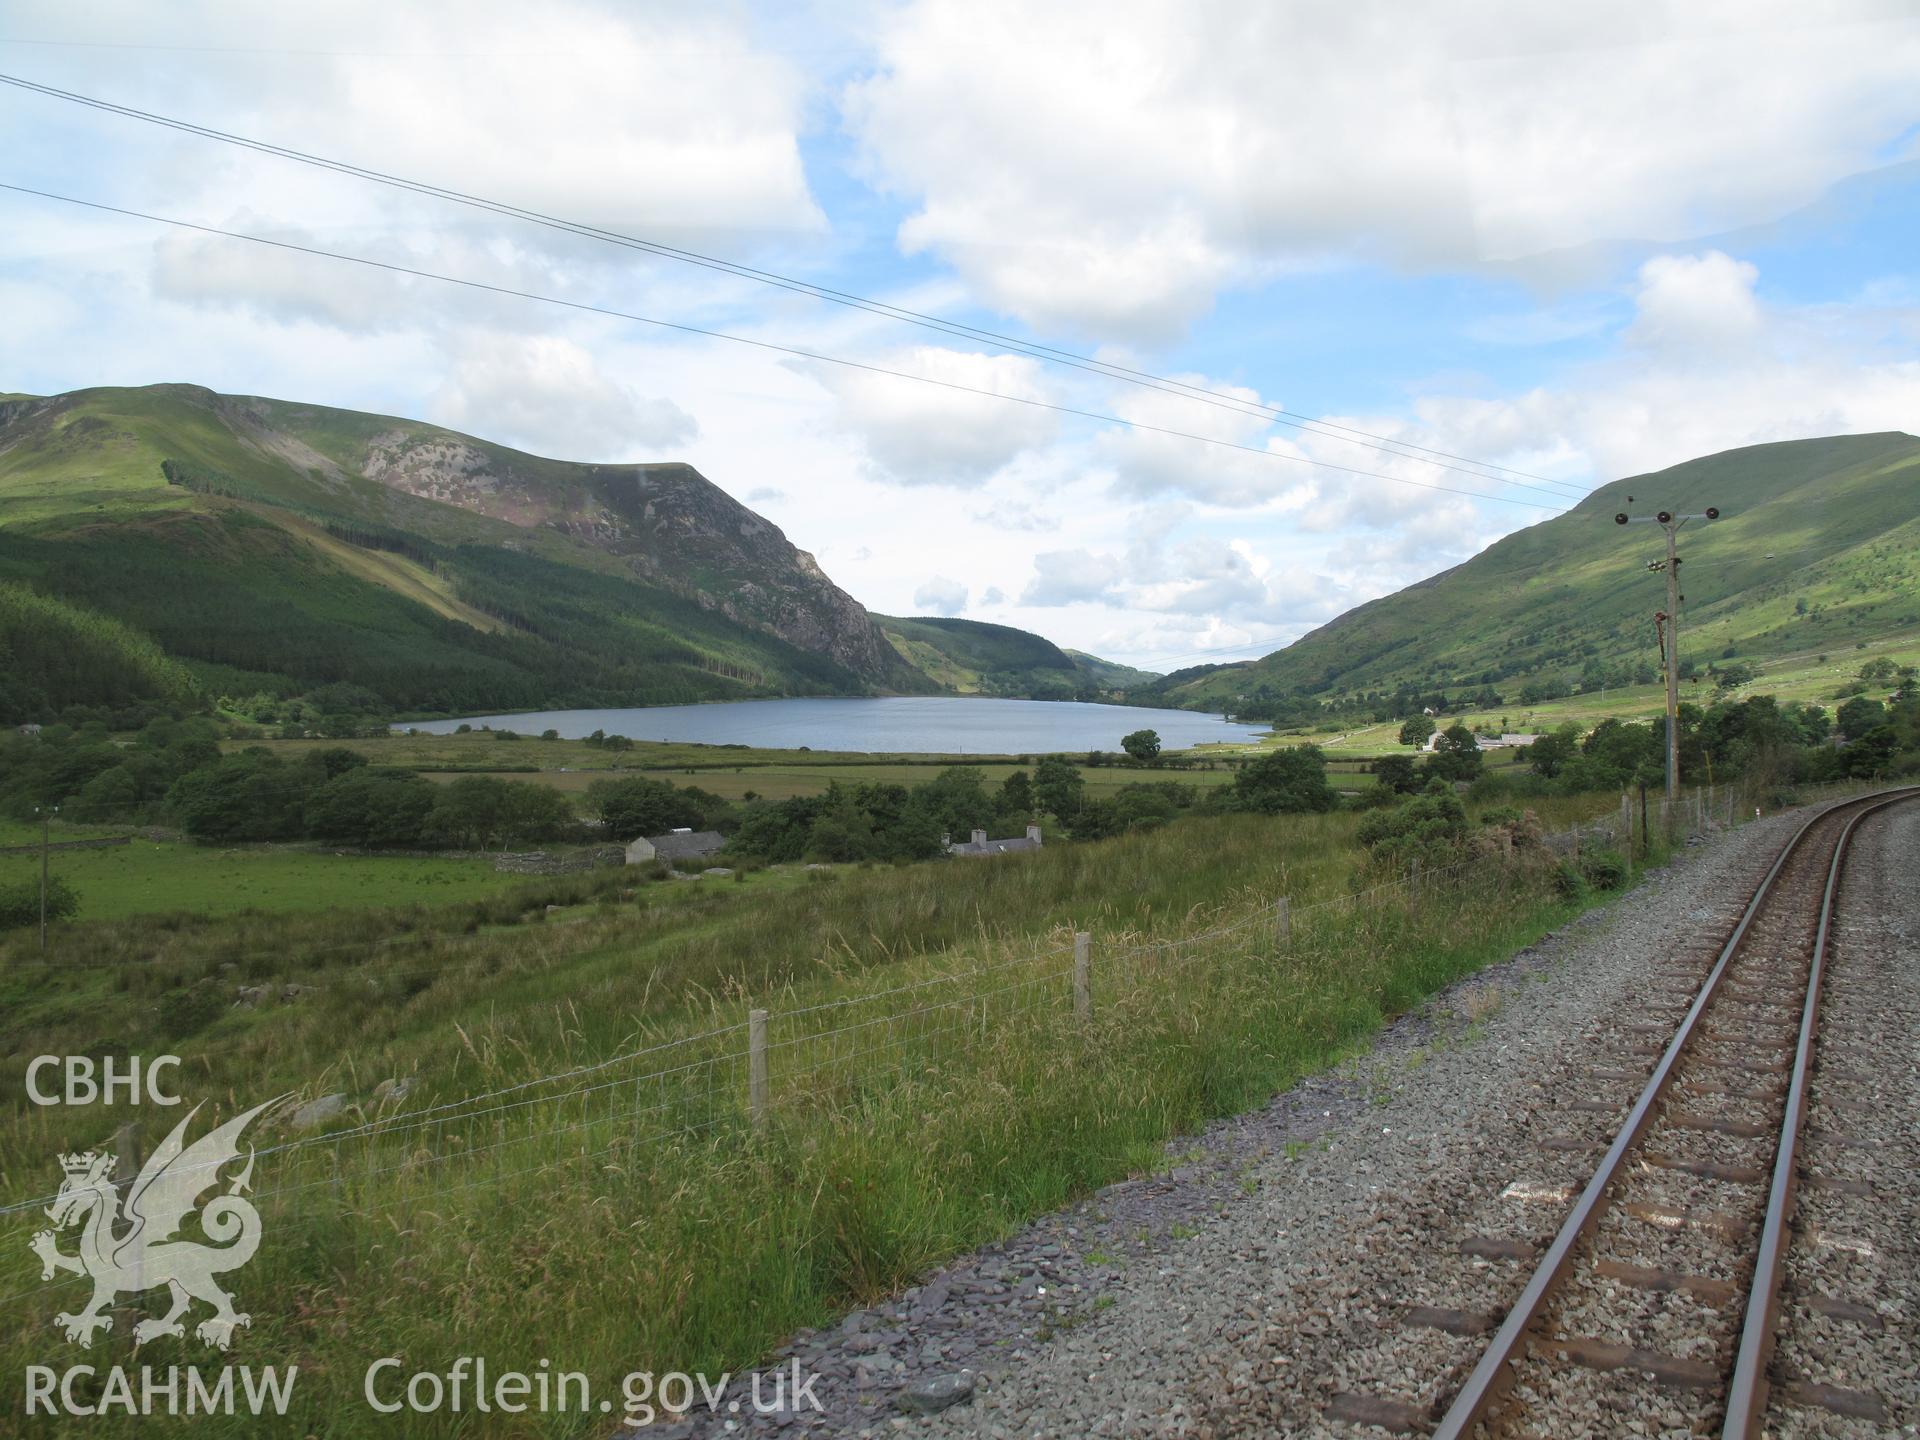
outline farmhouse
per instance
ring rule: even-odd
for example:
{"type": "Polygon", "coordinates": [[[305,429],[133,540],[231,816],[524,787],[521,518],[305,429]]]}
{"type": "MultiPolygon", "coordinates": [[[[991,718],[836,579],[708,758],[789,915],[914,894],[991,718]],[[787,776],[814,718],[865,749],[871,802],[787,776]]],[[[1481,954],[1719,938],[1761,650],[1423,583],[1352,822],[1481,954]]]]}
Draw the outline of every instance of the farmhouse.
{"type": "Polygon", "coordinates": [[[957,856],[988,856],[1006,853],[1042,849],[1041,828],[1037,825],[1028,825],[1024,836],[1001,839],[989,839],[985,830],[977,828],[971,832],[971,838],[965,842],[954,842],[948,837],[943,837],[946,853],[957,856]]]}
{"type": "Polygon", "coordinates": [[[626,865],[644,864],[657,859],[672,863],[679,861],[704,859],[718,852],[725,844],[725,837],[717,832],[681,828],[663,835],[635,839],[626,846],[626,865]]]}
{"type": "MultiPolygon", "coordinates": [[[[1532,733],[1505,733],[1498,736],[1479,735],[1475,737],[1478,750],[1485,751],[1512,748],[1522,748],[1532,745],[1538,737],[1532,733]]],[[[1436,750],[1445,732],[1437,731],[1427,739],[1424,749],[1430,752],[1436,750]]]]}

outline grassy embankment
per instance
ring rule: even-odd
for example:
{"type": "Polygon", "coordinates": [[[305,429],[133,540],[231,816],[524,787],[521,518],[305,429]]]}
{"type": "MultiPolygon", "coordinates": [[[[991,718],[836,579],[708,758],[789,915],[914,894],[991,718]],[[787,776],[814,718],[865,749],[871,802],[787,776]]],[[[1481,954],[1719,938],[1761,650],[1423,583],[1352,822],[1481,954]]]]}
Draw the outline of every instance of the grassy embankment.
{"type": "MultiPolygon", "coordinates": [[[[1452,976],[1511,951],[1569,914],[1537,867],[1478,866],[1431,887],[1415,907],[1392,891],[1345,902],[1359,878],[1352,817],[1223,817],[997,863],[762,875],[745,884],[647,885],[627,900],[625,874],[573,877],[466,907],[63,927],[52,961],[94,968],[39,970],[20,941],[4,950],[9,1113],[0,1128],[0,1185],[12,1203],[50,1190],[57,1151],[104,1141],[102,1112],[23,1109],[16,1089],[20,1056],[101,1049],[186,1056],[182,1090],[227,1112],[279,1093],[343,1090],[364,1103],[378,1079],[414,1074],[422,1086],[358,1138],[262,1154],[257,1175],[267,1241],[237,1287],[254,1317],[235,1358],[303,1367],[289,1434],[382,1431],[358,1397],[363,1368],[381,1354],[439,1370],[461,1353],[532,1371],[544,1355],[605,1385],[629,1369],[733,1369],[798,1324],[817,1323],[1104,1181],[1163,1162],[1166,1139],[1253,1103],[1338,1054],[1452,976]],[[743,1020],[751,1002],[773,1010],[773,1123],[756,1141],[744,1117],[743,1020]],[[1076,927],[1095,933],[1093,1021],[1073,1021],[1066,940],[1076,927]],[[290,1002],[232,1009],[228,991],[237,984],[312,987],[290,1002]],[[1293,945],[1277,949],[1268,919],[1278,894],[1296,903],[1293,945]]],[[[11,1218],[0,1279],[6,1369],[61,1358],[49,1315],[80,1297],[40,1290],[26,1240],[39,1211],[11,1218]]],[[[523,1433],[471,1417],[410,1422],[410,1434],[523,1433]]],[[[1611,808],[1605,798],[1556,805],[1553,823],[1611,808]]],[[[261,1433],[253,1423],[198,1420],[196,1434],[261,1433]]],[[[205,1357],[162,1341],[141,1357],[156,1363],[205,1357]]],[[[598,1415],[555,1425],[557,1433],[598,1433],[598,1415]]],[[[126,1355],[121,1333],[88,1360],[126,1355]]]]}

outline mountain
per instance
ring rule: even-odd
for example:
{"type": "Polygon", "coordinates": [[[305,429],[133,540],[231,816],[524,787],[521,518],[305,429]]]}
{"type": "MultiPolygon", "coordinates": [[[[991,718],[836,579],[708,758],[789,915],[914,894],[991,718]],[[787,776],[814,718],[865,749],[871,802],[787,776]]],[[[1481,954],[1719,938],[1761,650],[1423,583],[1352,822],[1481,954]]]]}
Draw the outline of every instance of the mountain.
{"type": "Polygon", "coordinates": [[[1665,553],[1657,526],[1615,524],[1615,513],[1722,511],[1719,521],[1690,523],[1681,530],[1683,594],[1681,657],[1702,666],[1840,649],[1920,627],[1920,438],[1891,432],[1773,443],[1732,450],[1605,485],[1560,516],[1507,536],[1466,562],[1387,597],[1359,606],[1262,660],[1170,677],[1156,693],[1175,705],[1257,712],[1303,697],[1332,700],[1374,692],[1496,685],[1509,692],[1531,686],[1542,695],[1651,678],[1656,656],[1652,614],[1665,603],[1664,577],[1644,568],[1665,553]]]}
{"type": "Polygon", "coordinates": [[[1159,673],[1138,669],[1063,646],[1064,652],[1087,680],[1102,690],[1123,691],[1156,683],[1163,678],[1159,673]]]}
{"type": "MultiPolygon", "coordinates": [[[[907,662],[862,607],[773,525],[682,464],[588,465],[548,460],[419,422],[174,385],[0,399],[0,581],[60,603],[69,623],[145,637],[213,693],[289,695],[350,683],[393,710],[455,713],[554,705],[661,703],[770,695],[931,691],[936,685],[907,662]]],[[[0,615],[16,631],[40,613],[15,605],[0,615]]]]}
{"type": "Polygon", "coordinates": [[[1160,677],[1058,646],[1038,635],[1009,626],[945,617],[875,617],[885,634],[907,661],[946,688],[964,693],[1050,699],[1073,698],[1095,699],[1160,677]]]}

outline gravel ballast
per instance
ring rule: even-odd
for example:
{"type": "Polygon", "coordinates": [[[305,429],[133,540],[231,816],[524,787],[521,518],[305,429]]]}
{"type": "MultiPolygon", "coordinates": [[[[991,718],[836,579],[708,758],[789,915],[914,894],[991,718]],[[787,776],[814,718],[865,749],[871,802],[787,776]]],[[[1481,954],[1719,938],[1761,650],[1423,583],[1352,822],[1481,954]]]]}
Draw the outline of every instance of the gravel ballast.
{"type": "Polygon", "coordinates": [[[1920,1434],[1920,1143],[1920,990],[1914,976],[1920,933],[1920,803],[1901,806],[1862,822],[1837,906],[1807,1117],[1808,1129],[1795,1235],[1788,1254],[1774,1367],[1785,1382],[1774,1390],[1767,1431],[1782,1439],[1920,1434]],[[1871,1413],[1852,1415],[1805,1401],[1806,1386],[1816,1386],[1871,1413]]]}
{"type": "MultiPolygon", "coordinates": [[[[1170,1145],[1165,1170],[1116,1184],[936,1273],[920,1285],[827,1331],[800,1334],[774,1358],[816,1375],[823,1413],[691,1418],[646,1432],[656,1436],[795,1433],[1038,1436],[1361,1434],[1331,1413],[1430,1415],[1484,1346],[1473,1317],[1499,1314],[1528,1270],[1527,1255],[1552,1236],[1751,890],[1807,812],[1789,812],[1690,848],[1613,905],[1592,911],[1516,957],[1461,981],[1383,1031],[1365,1053],[1278,1096],[1267,1106],[1170,1145]],[[1441,1328],[1408,1323],[1411,1306],[1430,1307],[1441,1328]],[[920,1394],[966,1396],[927,1412],[920,1394]]],[[[1599,1398],[1593,1422],[1565,1433],[1611,1433],[1599,1398]]]]}

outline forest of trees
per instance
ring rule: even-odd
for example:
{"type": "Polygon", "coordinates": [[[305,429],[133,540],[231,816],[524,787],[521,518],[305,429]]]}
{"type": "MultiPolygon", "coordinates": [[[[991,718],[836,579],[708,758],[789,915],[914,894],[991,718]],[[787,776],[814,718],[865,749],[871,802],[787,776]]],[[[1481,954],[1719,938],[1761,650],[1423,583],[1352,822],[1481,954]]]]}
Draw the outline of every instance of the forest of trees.
{"type": "Polygon", "coordinates": [[[167,517],[167,543],[109,528],[53,539],[0,531],[0,639],[12,660],[0,666],[0,723],[45,722],[74,707],[115,706],[135,697],[176,696],[184,687],[288,697],[346,682],[372,693],[381,712],[457,714],[523,709],[682,703],[768,694],[861,694],[865,683],[831,659],[741,627],[694,602],[625,577],[599,574],[492,546],[433,546],[398,532],[352,527],[343,539],[431,563],[463,603],[503,623],[493,632],[440,616],[401,595],[318,562],[280,528],[237,511],[167,517]],[[90,642],[77,653],[99,662],[60,664],[75,632],[90,642]]]}

